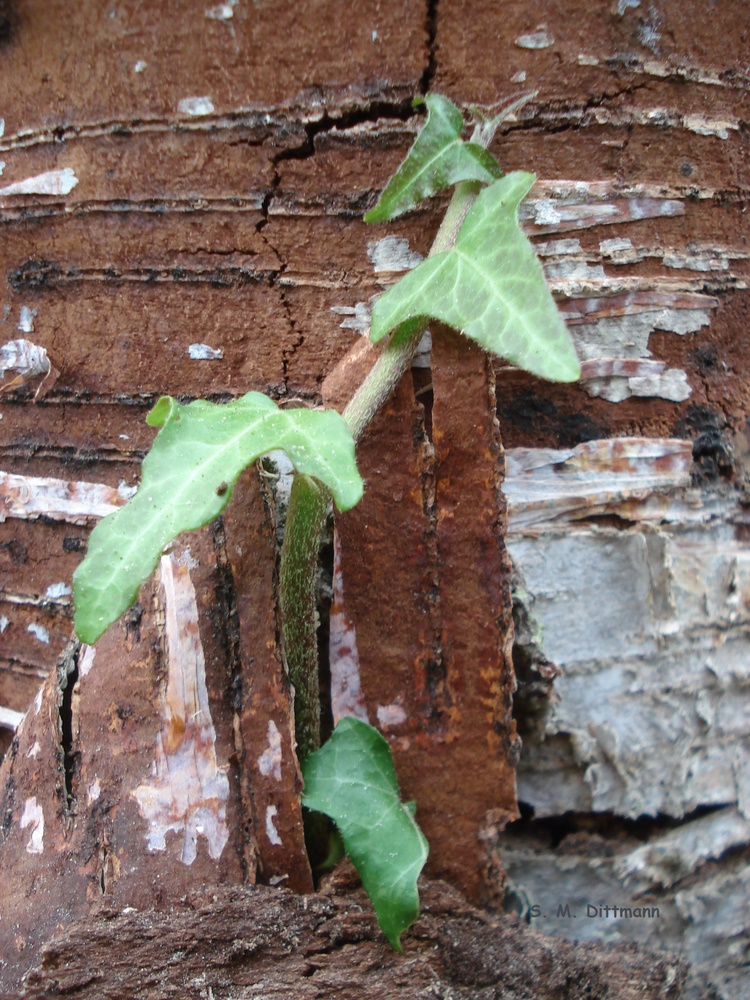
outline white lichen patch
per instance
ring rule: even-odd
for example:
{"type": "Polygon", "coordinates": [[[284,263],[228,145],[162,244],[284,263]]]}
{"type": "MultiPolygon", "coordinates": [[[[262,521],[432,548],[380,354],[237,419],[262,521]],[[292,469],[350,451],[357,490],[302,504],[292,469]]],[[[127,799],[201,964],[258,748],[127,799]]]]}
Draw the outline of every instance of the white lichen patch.
{"type": "Polygon", "coordinates": [[[46,589],[45,594],[45,598],[49,600],[59,600],[68,596],[72,593],[71,587],[66,583],[61,581],[49,585],[46,589]]]}
{"type": "Polygon", "coordinates": [[[378,705],[376,711],[379,727],[384,730],[392,729],[401,725],[407,720],[407,715],[402,705],[395,703],[387,705],[378,705]]]}
{"type": "Polygon", "coordinates": [[[403,238],[391,235],[376,241],[368,242],[367,251],[368,257],[373,265],[375,273],[388,272],[400,272],[410,270],[423,261],[423,256],[417,252],[410,250],[409,241],[403,238]]]}
{"type": "Polygon", "coordinates": [[[558,212],[554,202],[550,199],[541,198],[534,203],[534,224],[538,226],[555,226],[562,221],[562,215],[558,212]]]}
{"type": "Polygon", "coordinates": [[[719,256],[670,252],[663,255],[662,262],[664,266],[674,269],[684,269],[704,273],[725,271],[729,270],[729,261],[727,257],[719,256]]]}
{"type": "Polygon", "coordinates": [[[271,776],[277,781],[281,781],[282,747],[281,735],[274,721],[269,719],[267,730],[267,736],[268,744],[262,755],[258,759],[258,767],[261,774],[265,776],[271,776]]]}
{"type": "Polygon", "coordinates": [[[334,528],[333,600],[331,604],[329,650],[331,681],[331,700],[334,725],[343,717],[352,716],[368,722],[368,715],[361,687],[360,664],[357,643],[356,629],[346,614],[344,599],[344,587],[340,538],[334,528]]]}
{"type": "Polygon", "coordinates": [[[84,644],[81,648],[78,662],[79,678],[81,679],[88,675],[93,666],[96,654],[95,647],[84,644]]]}
{"type": "Polygon", "coordinates": [[[352,329],[360,333],[365,334],[369,333],[371,325],[371,307],[370,302],[359,301],[353,307],[347,306],[331,306],[332,313],[346,317],[340,324],[340,328],[345,329],[352,329]]]}
{"type": "Polygon", "coordinates": [[[195,117],[204,116],[212,114],[215,109],[212,101],[209,96],[192,96],[180,100],[177,107],[179,113],[195,117]]]}
{"type": "Polygon", "coordinates": [[[206,19],[221,21],[230,21],[234,16],[234,10],[237,0],[228,0],[228,2],[219,4],[206,10],[205,15],[206,19]]]}
{"type": "Polygon", "coordinates": [[[11,621],[3,614],[0,618],[0,634],[4,633],[11,621]]]}
{"type": "MultiPolygon", "coordinates": [[[[51,365],[46,349],[26,339],[16,339],[8,342],[0,347],[0,377],[6,377],[8,372],[15,371],[23,380],[49,374],[51,365]]],[[[21,311],[21,318],[18,325],[18,329],[30,333],[33,329],[33,318],[35,314],[31,312],[24,306],[21,311]]]]}
{"type": "Polygon", "coordinates": [[[34,320],[38,313],[37,309],[32,309],[25,305],[21,307],[19,320],[17,328],[20,332],[29,333],[33,332],[34,328],[34,320]]]}
{"type": "Polygon", "coordinates": [[[187,354],[193,360],[223,360],[223,351],[220,349],[216,349],[205,343],[194,343],[188,346],[187,354]]]}
{"type": "Polygon", "coordinates": [[[690,114],[683,116],[682,121],[683,127],[697,134],[705,136],[713,136],[725,140],[729,138],[729,130],[735,130],[739,129],[739,121],[728,119],[712,119],[700,114],[690,114]]]}
{"type": "Polygon", "coordinates": [[[39,755],[41,751],[41,747],[39,742],[35,741],[31,748],[27,752],[26,756],[29,758],[34,759],[39,755]]]}
{"type": "Polygon", "coordinates": [[[686,372],[678,368],[667,369],[664,363],[652,358],[648,345],[651,334],[658,329],[682,336],[694,332],[710,324],[711,310],[717,306],[717,300],[706,295],[675,292],[636,292],[619,295],[571,299],[561,304],[569,325],[582,366],[581,384],[589,394],[616,403],[635,396],[664,398],[674,402],[684,401],[692,394],[686,372]]]}
{"type": "Polygon", "coordinates": [[[27,632],[34,636],[41,644],[49,644],[50,640],[49,632],[45,627],[38,623],[29,623],[27,626],[27,632]]]}
{"type": "Polygon", "coordinates": [[[229,785],[226,773],[219,767],[216,751],[216,735],[210,711],[205,674],[205,661],[199,630],[196,594],[185,561],[171,553],[161,558],[160,568],[165,610],[165,627],[168,663],[166,688],[161,707],[163,726],[157,737],[156,755],[149,778],[132,793],[148,826],[147,841],[150,850],[166,850],[166,833],[173,832],[183,835],[181,861],[189,866],[196,858],[198,836],[206,837],[210,858],[219,858],[228,839],[226,813],[229,785]]]}
{"type": "Polygon", "coordinates": [[[79,182],[72,167],[50,171],[15,182],[0,189],[0,197],[30,194],[48,196],[63,196],[68,194],[79,182]]]}
{"type": "Polygon", "coordinates": [[[539,25],[535,31],[518,36],[515,40],[515,45],[521,48],[535,50],[547,48],[553,46],[555,42],[555,38],[547,29],[546,25],[539,25]]]}
{"type": "Polygon", "coordinates": [[[282,840],[275,824],[275,820],[278,810],[275,805],[270,805],[266,808],[265,821],[265,828],[268,839],[273,846],[282,846],[282,840]]]}
{"type": "Polygon", "coordinates": [[[632,241],[628,238],[620,237],[600,241],[599,249],[602,254],[608,256],[614,253],[620,253],[624,251],[629,251],[633,249],[632,241]]]}
{"type": "Polygon", "coordinates": [[[92,803],[98,800],[101,794],[101,787],[99,779],[97,777],[89,786],[87,791],[89,803],[92,803]]]}
{"type": "Polygon", "coordinates": [[[19,822],[21,831],[30,827],[31,833],[26,846],[26,851],[31,854],[43,854],[44,822],[44,816],[42,807],[37,801],[36,796],[25,799],[23,812],[19,822]]]}

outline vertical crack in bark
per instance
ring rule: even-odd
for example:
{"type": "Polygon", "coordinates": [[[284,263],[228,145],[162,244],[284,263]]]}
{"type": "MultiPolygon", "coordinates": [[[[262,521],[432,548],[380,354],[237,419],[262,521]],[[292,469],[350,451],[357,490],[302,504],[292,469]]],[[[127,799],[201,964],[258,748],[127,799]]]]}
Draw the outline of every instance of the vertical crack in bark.
{"type": "Polygon", "coordinates": [[[431,371],[423,369],[411,369],[415,390],[415,398],[422,416],[417,425],[421,433],[416,443],[420,454],[421,485],[423,508],[425,519],[425,543],[430,574],[425,593],[426,604],[429,620],[429,640],[430,652],[424,668],[425,693],[433,729],[438,731],[447,728],[446,709],[450,707],[450,698],[446,683],[446,666],[444,662],[441,639],[442,631],[442,611],[439,580],[439,559],[437,535],[437,508],[435,482],[435,454],[431,436],[432,428],[432,396],[431,371]],[[424,380],[429,375],[428,383],[417,389],[417,383],[424,380]]]}
{"type": "Polygon", "coordinates": [[[66,814],[70,817],[76,812],[75,782],[78,764],[77,735],[77,696],[76,687],[79,676],[79,667],[78,660],[81,644],[74,640],[66,649],[58,662],[57,673],[60,763],[60,776],[59,793],[63,801],[66,814]]]}
{"type": "Polygon", "coordinates": [[[252,783],[246,771],[241,734],[240,722],[243,702],[243,674],[240,647],[240,621],[236,597],[235,582],[227,551],[227,542],[223,519],[219,518],[212,524],[212,539],[217,560],[217,578],[216,589],[217,621],[221,623],[221,633],[224,644],[233,720],[233,736],[235,751],[230,760],[237,779],[236,785],[239,789],[238,801],[241,844],[241,863],[244,881],[254,882],[254,870],[257,854],[256,846],[253,836],[255,811],[252,801],[252,783]]]}
{"type": "Polygon", "coordinates": [[[437,48],[437,28],[439,0],[427,0],[426,27],[428,52],[426,65],[420,81],[420,91],[423,96],[428,93],[435,76],[437,68],[436,52],[437,48]]]}

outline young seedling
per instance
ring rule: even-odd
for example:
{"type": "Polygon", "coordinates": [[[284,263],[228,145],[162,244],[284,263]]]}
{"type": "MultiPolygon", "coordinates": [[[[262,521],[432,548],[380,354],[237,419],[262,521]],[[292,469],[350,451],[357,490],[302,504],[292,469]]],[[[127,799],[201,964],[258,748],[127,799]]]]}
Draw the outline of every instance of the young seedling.
{"type": "Polygon", "coordinates": [[[432,94],[426,98],[427,120],[411,149],[365,222],[385,222],[413,208],[422,200],[451,185],[456,188],[429,256],[374,303],[370,336],[374,343],[389,338],[376,362],[341,415],[333,411],[282,410],[257,391],[221,407],[200,399],[186,406],[162,396],[146,420],[160,430],[143,465],[141,484],[134,499],[94,528],[86,558],[74,575],[75,625],[80,640],[91,644],[132,604],[166,546],[182,532],[203,526],[221,514],[243,469],[270,450],[284,449],[295,468],[280,561],[279,589],[283,652],[294,689],[297,749],[305,784],[302,804],[333,819],[374,906],[380,926],[394,947],[419,913],[417,879],[427,858],[428,845],[415,820],[413,804],[402,803],[389,746],[376,730],[357,719],[343,718],[321,749],[314,579],[321,538],[332,500],[342,513],[357,504],[364,488],[355,461],[355,443],[395,388],[431,319],[447,323],[494,354],[538,376],[557,381],[576,381],[580,372],[574,347],[549,291],[533,248],[518,226],[518,207],[536,179],[529,172],[505,174],[487,149],[501,120],[523,100],[491,120],[480,119],[469,142],[462,140],[463,115],[448,99],[432,94]]]}

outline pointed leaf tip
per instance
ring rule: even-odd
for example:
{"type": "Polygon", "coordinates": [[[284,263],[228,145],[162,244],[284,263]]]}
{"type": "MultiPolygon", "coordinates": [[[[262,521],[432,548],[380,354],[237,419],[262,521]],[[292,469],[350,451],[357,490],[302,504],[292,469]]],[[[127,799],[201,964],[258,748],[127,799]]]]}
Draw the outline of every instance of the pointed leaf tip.
{"type": "Polygon", "coordinates": [[[400,939],[403,932],[417,919],[419,912],[417,880],[428,856],[428,844],[414,818],[412,804],[402,804],[390,748],[384,738],[371,726],[355,718],[344,718],[338,724],[329,741],[304,761],[302,768],[305,787],[301,802],[307,807],[323,813],[334,821],[342,837],[346,851],[357,869],[375,909],[379,925],[394,948],[402,950],[400,939]]]}
{"type": "Polygon", "coordinates": [[[383,222],[403,214],[434,193],[461,181],[470,180],[490,183],[501,175],[500,167],[494,157],[479,144],[462,141],[463,120],[460,110],[451,102],[438,94],[429,94],[423,100],[428,110],[427,120],[402,164],[386,186],[376,206],[365,215],[364,221],[368,223],[383,222]]]}
{"type": "Polygon", "coordinates": [[[518,224],[518,206],[536,180],[533,174],[516,171],[494,182],[480,193],[465,220],[452,249],[424,260],[374,303],[370,338],[376,342],[400,325],[417,317],[437,319],[463,332],[488,351],[533,374],[554,381],[574,381],[580,377],[580,368],[574,345],[548,287],[534,249],[518,224]]]}
{"type": "Polygon", "coordinates": [[[197,529],[217,517],[228,503],[237,478],[244,469],[262,455],[274,449],[284,450],[298,471],[309,475],[328,486],[340,510],[348,510],[360,500],[364,486],[356,466],[353,437],[342,417],[334,411],[280,410],[270,398],[255,392],[222,406],[202,400],[183,406],[167,395],[159,400],[147,418],[150,424],[161,428],[142,466],[142,482],[133,500],[101,521],[91,534],[87,556],[74,575],[75,627],[79,638],[91,645],[135,601],[140,586],[154,570],[164,549],[180,532],[197,529]]]}

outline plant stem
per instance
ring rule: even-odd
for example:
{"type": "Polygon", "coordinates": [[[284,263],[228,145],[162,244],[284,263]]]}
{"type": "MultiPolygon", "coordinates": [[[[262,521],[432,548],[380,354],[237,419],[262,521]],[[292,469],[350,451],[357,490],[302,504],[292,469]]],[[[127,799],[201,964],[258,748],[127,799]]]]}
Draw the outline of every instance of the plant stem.
{"type": "Polygon", "coordinates": [[[295,724],[298,756],[301,761],[320,746],[320,715],[315,578],[320,541],[330,502],[330,493],[321,483],[309,476],[297,473],[294,477],[289,503],[280,563],[279,591],[282,643],[290,680],[294,687],[295,724]]]}
{"type": "MultiPolygon", "coordinates": [[[[355,439],[359,439],[375,415],[385,403],[408,368],[418,345],[428,326],[428,320],[416,320],[404,324],[394,332],[378,359],[344,410],[343,415],[355,439]]],[[[453,245],[463,222],[481,188],[480,183],[466,181],[457,185],[430,251],[430,256],[450,249],[453,245]]]]}
{"type": "MultiPolygon", "coordinates": [[[[320,716],[315,578],[319,548],[331,497],[326,488],[306,475],[296,474],[292,486],[282,547],[279,585],[282,643],[290,678],[295,690],[295,721],[298,757],[301,761],[320,746],[320,716]]],[[[404,324],[394,332],[375,364],[352,397],[342,414],[356,441],[360,438],[376,414],[385,403],[408,368],[418,345],[428,325],[428,320],[416,320],[404,324]]],[[[430,251],[430,256],[449,250],[454,244],[465,218],[481,189],[480,182],[466,181],[456,185],[452,198],[430,251]]],[[[477,129],[474,139],[488,147],[503,115],[477,129]]]]}

